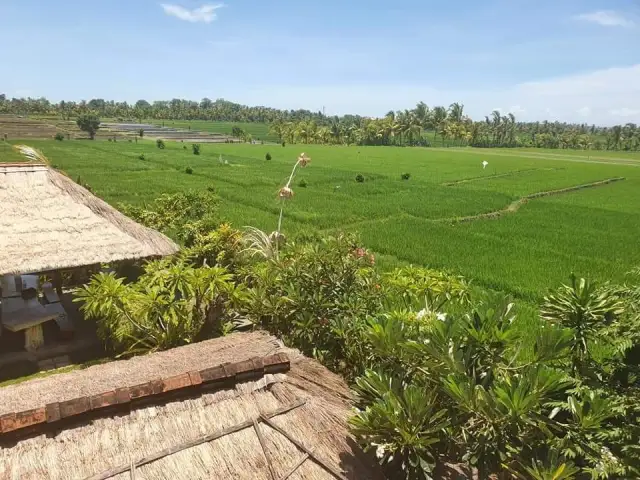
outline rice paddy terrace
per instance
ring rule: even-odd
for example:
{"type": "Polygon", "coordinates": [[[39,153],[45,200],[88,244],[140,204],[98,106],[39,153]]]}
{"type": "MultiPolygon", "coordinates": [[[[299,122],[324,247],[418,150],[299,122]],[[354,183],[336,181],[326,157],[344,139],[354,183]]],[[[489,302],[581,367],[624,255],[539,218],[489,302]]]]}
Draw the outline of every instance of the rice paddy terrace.
{"type": "MultiPolygon", "coordinates": [[[[550,287],[565,281],[570,273],[624,282],[626,272],[640,263],[640,155],[617,152],[589,152],[405,148],[298,145],[293,146],[205,143],[197,157],[186,143],[167,141],[165,150],[158,149],[151,140],[109,142],[103,141],[28,141],[24,142],[41,149],[58,168],[90,185],[95,193],[115,205],[122,202],[143,203],[164,193],[213,187],[223,199],[221,215],[238,227],[251,225],[270,231],[275,228],[279,206],[275,193],[286,181],[298,153],[304,149],[313,159],[310,166],[300,170],[292,186],[296,196],[286,204],[284,230],[289,236],[323,234],[344,230],[358,232],[367,246],[377,253],[379,264],[413,263],[448,269],[463,274],[480,285],[510,292],[523,298],[538,299],[550,287]],[[357,174],[364,175],[364,183],[354,181],[357,174]],[[401,180],[402,173],[410,173],[410,180],[401,180]],[[264,160],[268,151],[273,160],[264,160]],[[193,174],[184,172],[190,166],[193,174]]],[[[16,160],[6,143],[0,142],[0,160],[16,160]]]]}

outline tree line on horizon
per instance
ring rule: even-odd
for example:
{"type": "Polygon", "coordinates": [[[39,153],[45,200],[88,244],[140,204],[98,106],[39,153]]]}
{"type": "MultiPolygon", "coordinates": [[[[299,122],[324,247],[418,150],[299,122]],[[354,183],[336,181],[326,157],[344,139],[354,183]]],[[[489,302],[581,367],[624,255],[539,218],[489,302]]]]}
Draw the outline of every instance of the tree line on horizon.
{"type": "Polygon", "coordinates": [[[511,113],[504,115],[496,109],[482,121],[474,121],[464,113],[464,105],[456,102],[447,107],[441,106],[430,107],[420,101],[415,108],[388,112],[383,118],[374,118],[357,115],[330,116],[308,110],[283,110],[261,106],[247,106],[221,99],[215,100],[204,98],[199,102],[180,99],[150,102],[140,99],[134,104],[96,99],[78,102],[64,101],[53,103],[45,98],[9,98],[0,93],[0,114],[35,115],[54,115],[66,120],[89,114],[122,121],[165,120],[195,120],[258,123],[269,123],[271,132],[284,142],[303,143],[415,146],[444,145],[487,147],[528,147],[639,151],[640,147],[640,129],[634,122],[610,127],[562,122],[521,122],[511,113]]]}

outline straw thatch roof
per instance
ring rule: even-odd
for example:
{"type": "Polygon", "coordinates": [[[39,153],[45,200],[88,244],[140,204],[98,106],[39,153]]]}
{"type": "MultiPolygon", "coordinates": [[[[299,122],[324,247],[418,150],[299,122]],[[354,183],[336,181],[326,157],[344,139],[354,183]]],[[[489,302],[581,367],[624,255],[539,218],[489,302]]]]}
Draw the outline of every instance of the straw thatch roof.
{"type": "Polygon", "coordinates": [[[133,259],[172,254],[178,250],[177,245],[160,233],[142,226],[130,219],[65,176],[44,165],[24,164],[0,164],[0,252],[0,275],[39,272],[133,259]]]}
{"type": "MultiPolygon", "coordinates": [[[[346,420],[350,414],[349,391],[342,379],[296,351],[283,347],[275,338],[260,332],[230,336],[160,353],[53,376],[0,389],[0,402],[18,396],[27,402],[28,408],[80,394],[89,395],[122,385],[129,386],[130,398],[141,391],[148,396],[138,405],[131,399],[125,411],[101,410],[110,413],[90,416],[68,402],[60,404],[60,411],[68,410],[70,423],[55,419],[25,436],[14,439],[8,433],[0,434],[0,478],[41,479],[109,478],[118,479],[286,479],[381,479],[378,469],[359,449],[349,435],[346,420]],[[131,387],[134,383],[177,373],[184,375],[159,382],[175,389],[168,398],[154,391],[131,387]],[[181,386],[191,383],[191,387],[179,388],[176,378],[188,379],[181,386]],[[34,401],[27,395],[36,390],[41,392],[34,401]],[[226,375],[225,381],[210,379],[226,375]],[[223,367],[210,367],[231,360],[223,367]],[[195,369],[184,376],[185,369],[195,369]]],[[[47,423],[51,416],[47,405],[47,423]]]]}

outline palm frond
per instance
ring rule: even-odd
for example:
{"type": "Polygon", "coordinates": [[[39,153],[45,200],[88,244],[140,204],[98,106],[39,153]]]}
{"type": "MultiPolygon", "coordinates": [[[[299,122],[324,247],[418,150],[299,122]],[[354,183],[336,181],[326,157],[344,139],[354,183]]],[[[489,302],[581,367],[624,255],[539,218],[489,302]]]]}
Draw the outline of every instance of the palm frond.
{"type": "Polygon", "coordinates": [[[32,147],[25,145],[19,144],[21,145],[14,145],[12,148],[25,157],[31,162],[36,163],[42,163],[47,165],[51,165],[49,159],[40,151],[32,147]]]}
{"type": "Polygon", "coordinates": [[[257,228],[249,226],[246,226],[242,237],[242,241],[247,247],[241,251],[248,253],[252,256],[259,256],[268,259],[277,257],[277,240],[274,240],[272,236],[257,228]]]}

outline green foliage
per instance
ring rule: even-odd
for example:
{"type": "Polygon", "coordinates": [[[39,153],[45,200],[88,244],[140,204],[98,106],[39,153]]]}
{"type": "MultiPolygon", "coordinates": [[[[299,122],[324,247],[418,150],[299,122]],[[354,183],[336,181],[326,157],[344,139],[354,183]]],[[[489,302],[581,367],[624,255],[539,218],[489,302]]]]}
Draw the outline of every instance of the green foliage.
{"type": "Polygon", "coordinates": [[[157,148],[161,149],[165,149],[165,143],[163,139],[157,139],[156,142],[157,148]]]}
{"type": "Polygon", "coordinates": [[[265,156],[265,160],[270,161],[272,158],[271,154],[268,151],[265,156]]]}
{"type": "Polygon", "coordinates": [[[361,183],[363,183],[365,181],[365,177],[361,174],[357,174],[355,178],[356,182],[361,183]]]}
{"type": "Polygon", "coordinates": [[[64,139],[64,134],[63,134],[59,132],[57,134],[56,132],[54,139],[57,141],[63,141],[64,139]]]}
{"type": "Polygon", "coordinates": [[[404,180],[409,180],[411,176],[411,174],[409,173],[405,173],[401,174],[401,179],[404,180]]]}
{"type": "Polygon", "coordinates": [[[255,265],[243,280],[249,286],[242,312],[256,328],[266,328],[306,354],[317,358],[332,369],[351,375],[350,369],[362,369],[366,354],[362,348],[361,336],[365,326],[367,316],[381,307],[382,295],[378,277],[371,265],[371,258],[367,255],[361,255],[352,237],[342,236],[327,239],[318,244],[289,245],[276,256],[273,242],[264,234],[262,240],[256,239],[251,251],[268,252],[260,255],[267,260],[255,265]]]}
{"type": "Polygon", "coordinates": [[[147,263],[143,274],[136,282],[128,284],[113,274],[99,273],[86,285],[75,291],[75,302],[82,302],[81,309],[87,318],[97,320],[99,336],[116,351],[127,355],[166,349],[193,342],[208,329],[214,334],[222,334],[226,322],[221,313],[240,294],[233,282],[233,277],[222,267],[195,267],[182,259],[166,259],[147,263]]]}
{"type": "Polygon", "coordinates": [[[413,479],[429,479],[436,465],[439,447],[444,442],[450,422],[447,410],[442,405],[435,391],[426,391],[415,385],[405,384],[381,374],[369,371],[365,376],[358,379],[356,383],[356,392],[362,397],[374,398],[372,402],[363,406],[350,421],[354,434],[367,442],[368,448],[374,452],[391,479],[401,471],[413,479]]]}
{"type": "Polygon", "coordinates": [[[101,120],[97,116],[90,114],[82,114],[84,115],[79,115],[76,121],[77,126],[83,131],[89,134],[90,138],[93,140],[97,131],[100,127],[101,120]]]}
{"type": "Polygon", "coordinates": [[[308,185],[307,181],[305,179],[301,179],[298,183],[298,187],[299,186],[302,188],[306,188],[308,185]]]}
{"type": "Polygon", "coordinates": [[[639,384],[628,375],[619,384],[621,363],[619,325],[631,332],[637,331],[637,317],[623,321],[622,314],[632,308],[634,288],[600,287],[584,279],[572,279],[572,286],[565,286],[546,298],[537,336],[530,336],[518,326],[518,313],[507,299],[469,309],[469,291],[463,279],[429,270],[419,271],[409,267],[384,277],[384,288],[402,309],[369,320],[363,337],[369,369],[356,382],[358,409],[352,421],[354,432],[367,449],[377,451],[382,466],[395,478],[434,478],[443,458],[463,461],[477,470],[480,478],[506,471],[520,478],[627,478],[638,475],[640,459],[638,416],[639,384]],[[425,417],[413,415],[417,407],[411,392],[422,392],[420,407],[429,409],[431,419],[438,422],[438,429],[424,428],[425,417]],[[446,304],[451,311],[447,316],[436,313],[446,304]]]}
{"type": "Polygon", "coordinates": [[[624,310],[622,302],[614,292],[606,286],[601,288],[594,282],[590,282],[584,278],[578,279],[572,274],[571,279],[571,285],[564,285],[556,292],[545,297],[541,312],[541,319],[572,329],[574,333],[574,339],[572,347],[572,366],[574,374],[578,373],[583,374],[590,360],[590,343],[605,342],[608,337],[608,328],[624,310]]]}
{"type": "Polygon", "coordinates": [[[138,134],[140,138],[144,137],[144,129],[140,128],[138,131],[138,134]]]}
{"type": "Polygon", "coordinates": [[[186,167],[185,169],[185,173],[189,174],[193,174],[193,168],[191,167],[186,167]]]}
{"type": "Polygon", "coordinates": [[[145,161],[143,160],[146,160],[145,154],[143,153],[142,153],[138,156],[139,160],[145,161]]]}
{"type": "Polygon", "coordinates": [[[141,207],[122,203],[118,207],[125,215],[146,226],[183,239],[193,239],[192,230],[193,224],[197,222],[200,231],[208,229],[212,230],[219,225],[218,210],[220,200],[213,192],[207,190],[200,192],[192,191],[170,195],[165,194],[157,198],[146,206],[141,207]]]}
{"type": "Polygon", "coordinates": [[[200,151],[201,149],[199,144],[192,144],[192,150],[194,155],[200,155],[200,151]]]}

